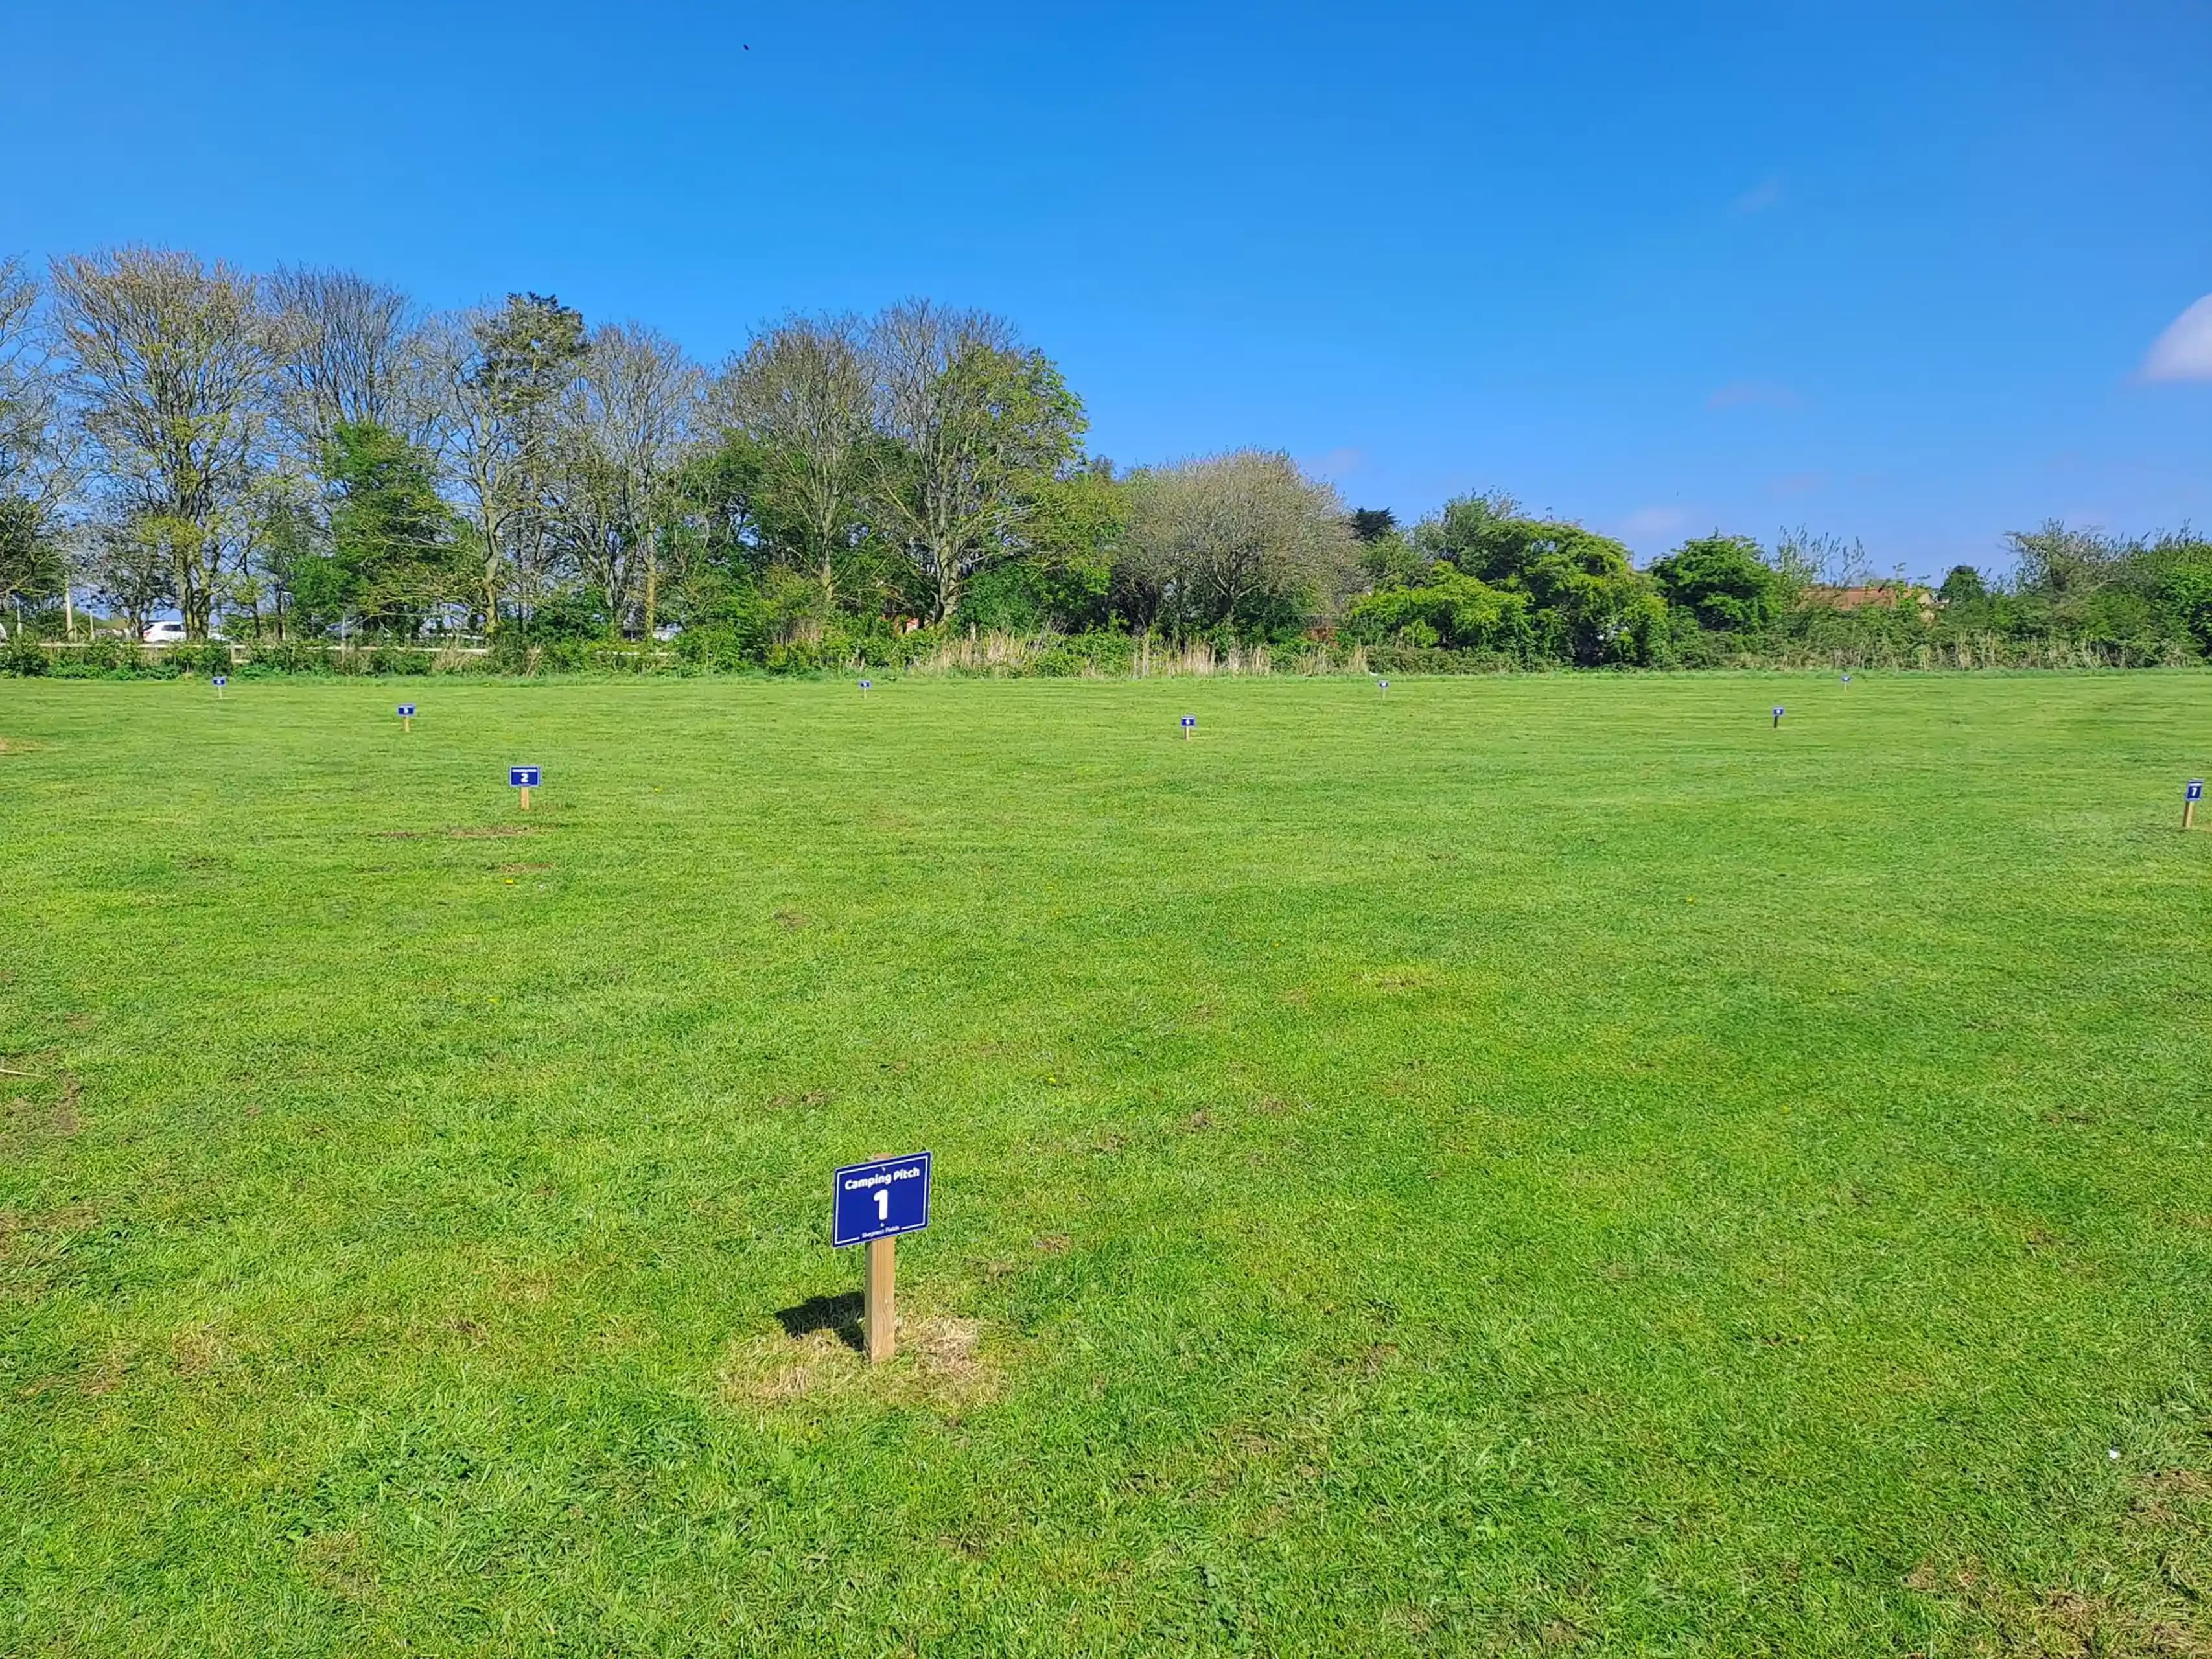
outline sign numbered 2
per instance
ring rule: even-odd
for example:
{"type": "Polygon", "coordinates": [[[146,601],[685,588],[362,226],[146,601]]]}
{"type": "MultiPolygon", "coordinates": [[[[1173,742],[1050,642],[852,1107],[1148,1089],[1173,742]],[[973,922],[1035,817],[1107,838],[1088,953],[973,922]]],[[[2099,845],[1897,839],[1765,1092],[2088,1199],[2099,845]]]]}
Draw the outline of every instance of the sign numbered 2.
{"type": "Polygon", "coordinates": [[[510,767],[509,782],[511,787],[518,788],[535,787],[540,786],[540,769],[534,766],[522,767],[510,767]]]}
{"type": "Polygon", "coordinates": [[[932,1154],[927,1151],[905,1158],[870,1162],[837,1169],[833,1178],[833,1246],[843,1247],[922,1230],[929,1224],[932,1154]]]}

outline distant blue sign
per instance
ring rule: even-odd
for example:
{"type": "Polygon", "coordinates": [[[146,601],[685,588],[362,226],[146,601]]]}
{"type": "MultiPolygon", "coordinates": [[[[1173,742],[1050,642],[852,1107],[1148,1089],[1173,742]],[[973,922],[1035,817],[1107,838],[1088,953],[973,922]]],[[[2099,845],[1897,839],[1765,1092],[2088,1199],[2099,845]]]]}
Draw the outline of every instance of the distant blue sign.
{"type": "Polygon", "coordinates": [[[535,766],[526,767],[510,767],[509,785],[515,787],[533,787],[540,786],[540,769],[535,766]]]}
{"type": "Polygon", "coordinates": [[[2187,784],[2186,793],[2186,799],[2192,802],[2198,801],[2203,799],[2203,783],[2202,780],[2193,780],[2187,784]]]}
{"type": "Polygon", "coordinates": [[[872,680],[863,679],[859,682],[859,689],[864,691],[871,690],[872,684],[872,680]]]}
{"type": "Polygon", "coordinates": [[[1849,684],[1851,680],[1851,676],[1847,673],[1841,676],[1841,684],[1849,684]]]}
{"type": "Polygon", "coordinates": [[[410,703],[398,705],[398,714],[403,718],[412,718],[416,713],[416,705],[410,703]]]}
{"type": "Polygon", "coordinates": [[[1378,681],[1378,689],[1382,691],[1387,691],[1389,684],[1387,679],[1378,681]]]}
{"type": "Polygon", "coordinates": [[[1185,729],[1194,728],[1197,723],[1194,716],[1184,715],[1181,720],[1181,726],[1185,729]]]}
{"type": "Polygon", "coordinates": [[[1783,706],[1775,706],[1771,711],[1774,717],[1778,719],[1784,715],[1785,710],[1783,706]]]}
{"type": "Polygon", "coordinates": [[[838,1169],[833,1178],[833,1246],[842,1247],[924,1229],[929,1222],[932,1154],[924,1152],[905,1158],[861,1164],[838,1169]]]}
{"type": "Polygon", "coordinates": [[[227,685],[227,677],[222,675],[217,675],[213,677],[212,684],[219,689],[227,685]]]}

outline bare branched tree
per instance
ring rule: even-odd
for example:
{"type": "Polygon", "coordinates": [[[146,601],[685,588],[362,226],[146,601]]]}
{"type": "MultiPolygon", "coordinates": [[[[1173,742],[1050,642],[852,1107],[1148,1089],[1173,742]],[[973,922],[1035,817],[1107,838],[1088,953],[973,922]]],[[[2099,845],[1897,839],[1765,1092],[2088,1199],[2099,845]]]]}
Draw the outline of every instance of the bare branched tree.
{"type": "Polygon", "coordinates": [[[582,577],[599,591],[612,628],[618,631],[636,594],[642,607],[644,629],[650,633],[658,604],[658,538],[668,510],[667,494],[693,428],[702,390],[701,373],[672,340],[634,323],[596,330],[562,403],[548,482],[548,509],[556,538],[582,577]]]}
{"type": "Polygon", "coordinates": [[[241,507],[262,464],[270,389],[270,334],[254,279],[220,263],[206,267],[191,254],[131,246],[108,253],[57,258],[52,267],[56,325],[80,417],[114,503],[143,545],[158,547],[168,561],[173,592],[191,637],[205,637],[219,586],[239,544],[241,507]]]}
{"type": "Polygon", "coordinates": [[[876,384],[878,433],[888,441],[870,447],[868,467],[871,505],[878,524],[914,562],[933,623],[952,617],[968,577],[1014,549],[1019,527],[1033,509],[1036,486],[1074,457],[1086,424],[1079,402],[1048,358],[1020,346],[1009,324],[986,313],[955,311],[918,300],[887,309],[870,331],[869,354],[876,384]]]}
{"type": "Polygon", "coordinates": [[[431,410],[423,375],[423,317],[412,301],[398,290],[343,270],[282,266],[267,279],[283,419],[312,457],[319,457],[339,423],[372,423],[413,441],[422,441],[431,410]]]}
{"type": "Polygon", "coordinates": [[[55,518],[81,478],[70,429],[64,416],[62,378],[56,371],[38,315],[39,286],[19,258],[0,258],[0,498],[23,501],[42,532],[52,530],[55,518]]]}
{"type": "Polygon", "coordinates": [[[860,323],[851,316],[789,317],[760,335],[727,368],[714,388],[714,416],[727,428],[741,432],[758,446],[766,474],[764,486],[818,570],[825,604],[836,603],[835,559],[850,548],[865,488],[863,465],[872,433],[872,390],[860,323]]]}
{"type": "Polygon", "coordinates": [[[1125,580],[1137,590],[1134,608],[1146,617],[1205,626],[1240,619],[1254,604],[1297,599],[1325,610],[1340,599],[1358,568],[1358,549],[1335,488],[1303,475],[1288,456],[1279,453],[1243,451],[1145,471],[1133,474],[1131,515],[1124,537],[1125,580]]]}

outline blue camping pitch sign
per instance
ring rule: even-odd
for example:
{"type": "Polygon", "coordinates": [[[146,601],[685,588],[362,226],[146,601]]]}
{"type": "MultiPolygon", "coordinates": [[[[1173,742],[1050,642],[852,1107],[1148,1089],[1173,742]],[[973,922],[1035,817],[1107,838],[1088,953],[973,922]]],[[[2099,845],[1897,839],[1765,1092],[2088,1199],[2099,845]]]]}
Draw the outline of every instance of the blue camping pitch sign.
{"type": "Polygon", "coordinates": [[[2191,780],[2186,785],[2182,826],[2185,830],[2192,829],[2194,816],[2197,804],[2203,798],[2203,780],[2191,780]]]}
{"type": "Polygon", "coordinates": [[[2203,781],[2200,780],[2192,780],[2186,786],[2185,799],[2190,801],[2197,801],[2203,799],[2203,781]]]}
{"type": "Polygon", "coordinates": [[[1188,714],[1181,717],[1181,726],[1183,735],[1187,741],[1192,739],[1197,722],[1194,716],[1188,714]]]}
{"type": "Polygon", "coordinates": [[[411,719],[416,712],[416,705],[410,703],[398,705],[397,712],[402,719],[411,719]]]}
{"type": "Polygon", "coordinates": [[[540,769],[534,766],[517,766],[510,768],[509,781],[511,787],[527,788],[538,787],[541,784],[540,769]]]}
{"type": "Polygon", "coordinates": [[[832,1246],[866,1245],[863,1304],[864,1350],[871,1364],[890,1358],[896,1352],[896,1240],[899,1235],[922,1230],[929,1224],[932,1157],[927,1151],[900,1158],[875,1160],[838,1169],[833,1176],[832,1246]]]}
{"type": "Polygon", "coordinates": [[[1771,714],[1773,726],[1778,728],[1779,724],[1785,713],[1784,707],[1776,704],[1771,710],[1771,714]]]}
{"type": "Polygon", "coordinates": [[[833,1177],[833,1246],[841,1248],[926,1229],[929,1222],[932,1154],[925,1151],[905,1158],[876,1161],[838,1168],[833,1177]]]}

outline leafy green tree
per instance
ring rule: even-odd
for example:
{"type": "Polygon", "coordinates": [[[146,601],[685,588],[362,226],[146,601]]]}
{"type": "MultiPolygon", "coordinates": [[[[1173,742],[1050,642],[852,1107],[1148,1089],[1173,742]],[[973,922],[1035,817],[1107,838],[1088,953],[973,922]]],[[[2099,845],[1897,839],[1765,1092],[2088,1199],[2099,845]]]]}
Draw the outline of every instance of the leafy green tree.
{"type": "Polygon", "coordinates": [[[501,308],[471,313],[427,339],[423,350],[436,365],[447,447],[463,496],[474,546],[474,603],[488,634],[498,632],[504,605],[526,618],[545,580],[548,544],[547,480],[554,465],[560,403],[589,349],[581,314],[550,295],[510,294],[501,308]]]}
{"type": "Polygon", "coordinates": [[[1989,589],[1985,580],[1977,568],[1961,563],[1954,567],[1947,574],[1938,591],[1939,597],[1947,606],[1961,608],[1982,605],[1989,599],[1989,589]]]}
{"type": "Polygon", "coordinates": [[[1390,641],[1460,649],[1522,653],[1534,642],[1530,596],[1525,592],[1497,587],[1459,571],[1449,560],[1441,560],[1425,572],[1419,585],[1395,586],[1372,592],[1354,602],[1346,617],[1346,633],[1372,644],[1390,641]]]}
{"type": "Polygon", "coordinates": [[[2144,586],[2154,604],[2199,653],[2212,655],[2212,543],[2185,532],[2158,537],[2141,550],[2137,559],[2144,586]]]}
{"type": "Polygon", "coordinates": [[[23,605],[39,605],[59,594],[68,574],[59,547],[48,533],[39,505],[24,496],[0,496],[0,601],[18,612],[23,605]]]}
{"type": "Polygon", "coordinates": [[[1522,518],[1510,497],[1476,495],[1459,498],[1416,530],[1416,548],[1492,586],[1528,593],[1538,648],[1543,654],[1583,665],[1648,663],[1665,626],[1665,606],[1650,583],[1633,569],[1625,546],[1574,524],[1522,518]]]}
{"type": "Polygon", "coordinates": [[[1112,463],[1101,458],[1071,470],[1036,487],[1030,518],[1022,530],[1023,551],[977,577],[962,603],[960,619],[981,626],[1018,631],[1048,628],[1072,633],[1109,625],[1113,560],[1127,532],[1131,508],[1130,487],[1115,476],[1112,463]]]}
{"type": "Polygon", "coordinates": [[[873,392],[864,335],[857,319],[848,316],[789,317],[757,337],[716,383],[710,402],[725,431],[742,434],[756,445],[759,492],[772,548],[795,565],[817,572],[828,605],[837,601],[837,567],[866,538],[866,482],[876,440],[872,421],[873,392]]]}
{"type": "Polygon", "coordinates": [[[870,517],[885,543],[906,556],[927,620],[945,621],[957,611],[965,582],[988,565],[1016,554],[1044,486],[1073,459],[1087,424],[1081,404],[1048,357],[1019,345],[1008,325],[984,313],[956,312],[919,301],[893,307],[878,319],[869,337],[882,440],[867,452],[870,517]]]}
{"type": "Polygon", "coordinates": [[[343,421],[335,426],[325,457],[331,554],[314,609],[337,607],[357,615],[364,629],[415,633],[427,614],[465,593],[466,575],[458,548],[455,517],[441,494],[435,461],[428,453],[380,425],[343,421]]]}
{"type": "Polygon", "coordinates": [[[1347,517],[1348,526],[1356,539],[1364,544],[1375,542],[1397,532],[1398,527],[1395,514],[1389,508],[1353,508],[1347,517]]]}
{"type": "Polygon", "coordinates": [[[1668,603],[1692,613],[1701,627],[1719,631],[1746,632],[1765,628],[1780,611],[1780,579],[1765,562],[1759,544],[1747,538],[1716,535],[1691,540],[1651,565],[1648,573],[1668,603]]]}

